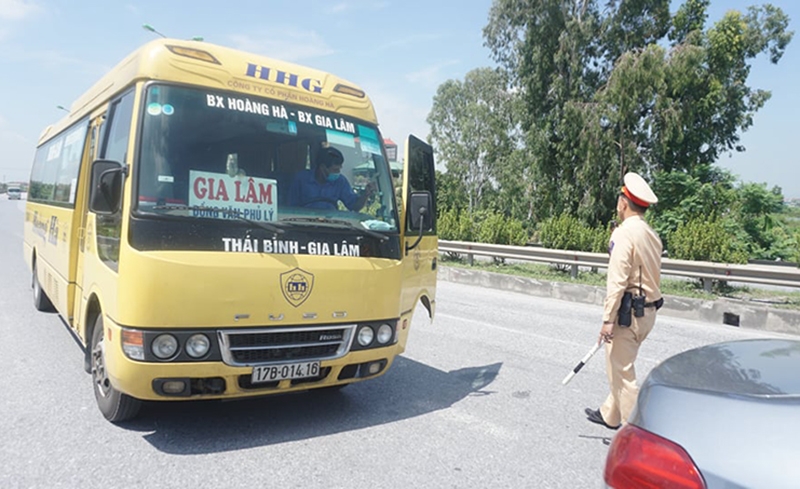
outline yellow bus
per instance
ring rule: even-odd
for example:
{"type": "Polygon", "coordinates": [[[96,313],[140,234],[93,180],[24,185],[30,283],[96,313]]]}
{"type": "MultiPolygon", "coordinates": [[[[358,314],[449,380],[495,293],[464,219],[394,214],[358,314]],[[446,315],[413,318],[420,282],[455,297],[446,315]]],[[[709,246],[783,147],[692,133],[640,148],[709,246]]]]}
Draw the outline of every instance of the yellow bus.
{"type": "Polygon", "coordinates": [[[395,189],[373,106],[361,88],[332,74],[203,42],[162,39],[144,45],[123,60],[74,103],[67,117],[43,132],[35,154],[26,209],[23,255],[30,268],[34,305],[40,311],[56,311],[85,348],[85,369],[91,374],[98,408],[110,422],[134,418],[143,401],[241,398],[319,388],[335,388],[384,374],[398,354],[404,351],[415,306],[421,302],[433,318],[437,270],[436,197],[433,153],[429,145],[409,135],[400,188],[395,189]]]}

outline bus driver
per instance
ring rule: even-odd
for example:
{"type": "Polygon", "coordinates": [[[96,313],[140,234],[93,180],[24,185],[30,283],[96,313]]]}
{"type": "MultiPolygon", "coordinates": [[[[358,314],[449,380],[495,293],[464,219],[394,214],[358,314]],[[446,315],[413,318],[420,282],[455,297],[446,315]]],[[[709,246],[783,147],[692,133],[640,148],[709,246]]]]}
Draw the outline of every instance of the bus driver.
{"type": "Polygon", "coordinates": [[[320,209],[337,209],[339,200],[351,211],[359,211],[375,191],[375,186],[372,182],[366,186],[365,190],[360,196],[354,192],[346,177],[340,175],[344,158],[341,152],[333,147],[323,147],[318,151],[313,169],[304,170],[296,176],[289,191],[289,206],[304,207],[320,209]]]}

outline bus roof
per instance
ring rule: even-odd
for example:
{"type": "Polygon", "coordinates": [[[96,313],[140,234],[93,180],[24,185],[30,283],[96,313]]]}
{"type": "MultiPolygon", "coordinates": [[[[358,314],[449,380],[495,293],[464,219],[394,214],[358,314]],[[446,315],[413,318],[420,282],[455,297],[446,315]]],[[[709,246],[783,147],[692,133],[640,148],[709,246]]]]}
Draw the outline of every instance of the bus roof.
{"type": "Polygon", "coordinates": [[[339,113],[378,124],[370,98],[358,86],[332,74],[299,65],[204,42],[172,39],[158,39],[144,45],[126,57],[106,74],[72,104],[69,115],[43,131],[39,140],[39,145],[58,134],[74,122],[84,117],[97,107],[137,81],[154,80],[180,83],[219,90],[232,90],[257,96],[275,98],[291,103],[339,113]]]}

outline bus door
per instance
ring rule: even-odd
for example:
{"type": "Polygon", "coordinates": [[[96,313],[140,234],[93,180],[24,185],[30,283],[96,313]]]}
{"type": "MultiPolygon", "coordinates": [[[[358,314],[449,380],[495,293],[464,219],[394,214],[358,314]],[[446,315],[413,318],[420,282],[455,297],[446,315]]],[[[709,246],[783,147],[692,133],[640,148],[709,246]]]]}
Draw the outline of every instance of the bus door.
{"type": "Polygon", "coordinates": [[[438,240],[436,232],[436,192],[434,159],[432,147],[412,135],[406,140],[403,182],[403,201],[401,205],[404,236],[402,253],[403,259],[403,277],[402,312],[408,312],[414,308],[417,300],[421,299],[432,319],[435,305],[435,291],[438,260],[438,240]]]}
{"type": "Polygon", "coordinates": [[[88,208],[89,204],[91,165],[98,153],[97,148],[104,120],[102,111],[100,115],[92,118],[89,129],[89,134],[87,140],[87,146],[81,166],[82,170],[79,176],[79,191],[76,197],[73,221],[77,229],[77,241],[70,249],[76,264],[75,276],[70,279],[75,282],[75,292],[73,300],[73,317],[69,324],[79,332],[84,330],[83,320],[84,257],[86,248],[88,208]]]}
{"type": "MultiPolygon", "coordinates": [[[[107,297],[116,297],[115,282],[111,277],[117,273],[120,253],[122,218],[122,210],[120,206],[112,212],[103,214],[95,213],[90,214],[93,175],[96,173],[95,162],[100,159],[115,162],[124,166],[129,161],[128,154],[130,147],[133,111],[136,91],[130,89],[111,101],[106,111],[99,114],[92,125],[93,155],[86,176],[85,202],[81,214],[83,233],[82,246],[78,246],[79,260],[79,270],[76,278],[81,282],[82,296],[87,294],[86,287],[94,283],[101,284],[107,297]],[[91,256],[95,254],[103,265],[88,275],[85,257],[87,253],[91,256]]],[[[90,341],[85,334],[87,324],[78,330],[86,342],[90,341]]],[[[81,309],[80,314],[85,315],[81,309]]]]}

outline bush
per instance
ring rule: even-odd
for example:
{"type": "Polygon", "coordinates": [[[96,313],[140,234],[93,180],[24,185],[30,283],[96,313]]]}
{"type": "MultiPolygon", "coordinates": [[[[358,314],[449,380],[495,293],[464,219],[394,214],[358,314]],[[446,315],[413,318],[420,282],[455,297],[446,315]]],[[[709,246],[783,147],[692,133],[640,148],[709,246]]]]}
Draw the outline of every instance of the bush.
{"type": "Polygon", "coordinates": [[[575,217],[567,214],[563,214],[560,216],[551,218],[541,223],[539,230],[539,239],[542,245],[547,248],[578,251],[583,251],[600,253],[607,252],[611,232],[603,228],[591,228],[575,217]]]}
{"type": "Polygon", "coordinates": [[[462,212],[455,209],[448,209],[440,214],[437,221],[437,225],[439,238],[443,240],[460,241],[473,241],[474,235],[472,221],[468,216],[466,212],[462,212]]]}
{"type": "Polygon", "coordinates": [[[724,221],[717,219],[709,221],[698,217],[680,225],[669,239],[669,252],[670,258],[699,261],[707,261],[723,263],[747,263],[748,254],[742,245],[726,227],[724,221]]]}
{"type": "Polygon", "coordinates": [[[522,222],[512,218],[508,218],[498,213],[489,213],[483,215],[477,225],[477,241],[483,243],[521,246],[526,244],[528,240],[528,235],[523,226],[522,222]]]}
{"type": "Polygon", "coordinates": [[[465,211],[460,211],[453,209],[448,209],[440,214],[437,222],[439,238],[443,240],[464,241],[472,241],[492,244],[525,245],[529,237],[522,222],[516,219],[506,217],[501,214],[493,212],[478,212],[470,215],[465,211]]]}

